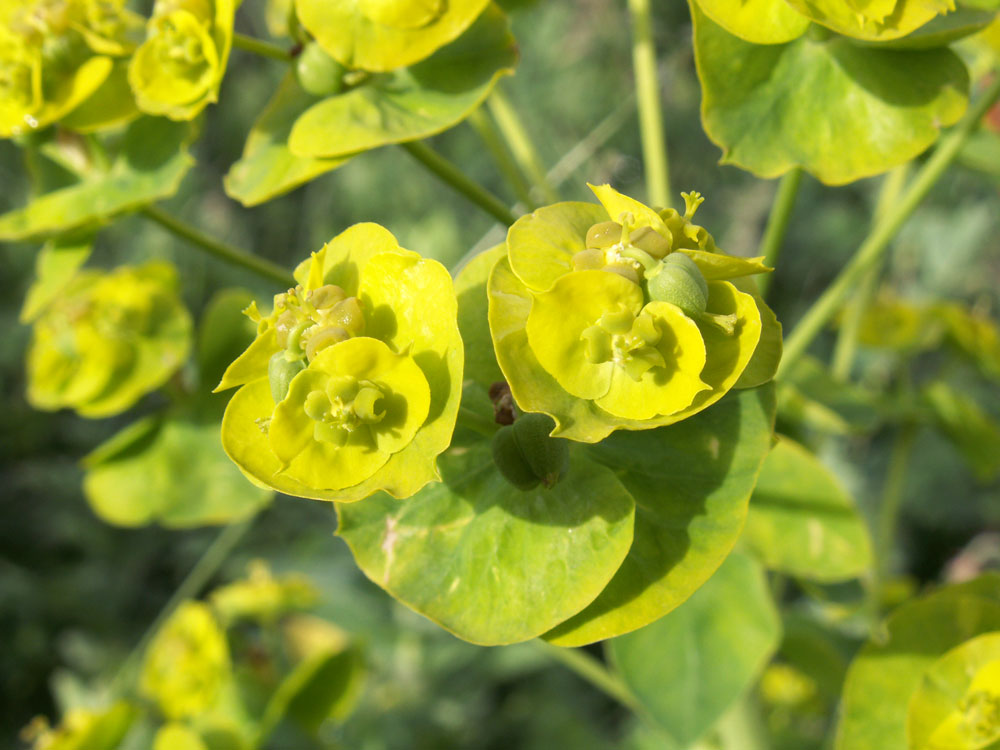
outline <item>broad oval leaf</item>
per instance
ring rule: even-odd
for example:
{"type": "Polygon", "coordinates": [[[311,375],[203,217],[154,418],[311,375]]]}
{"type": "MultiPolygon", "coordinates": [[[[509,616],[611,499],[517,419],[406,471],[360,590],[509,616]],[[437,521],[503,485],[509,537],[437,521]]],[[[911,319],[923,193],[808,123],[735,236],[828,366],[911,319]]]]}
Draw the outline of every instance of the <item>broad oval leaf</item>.
{"type": "Polygon", "coordinates": [[[769,568],[791,575],[824,582],[841,581],[862,575],[872,564],[871,543],[865,522],[858,513],[851,498],[816,457],[792,440],[782,437],[764,461],[759,479],[750,501],[750,509],[743,540],[752,552],[769,568]]]}
{"type": "Polygon", "coordinates": [[[517,490],[502,477],[494,466],[488,444],[480,444],[454,447],[439,459],[444,482],[432,484],[401,504],[383,493],[353,505],[338,504],[339,535],[347,542],[364,574],[399,600],[465,640],[484,645],[508,644],[535,638],[585,607],[602,591],[620,565],[632,543],[635,502],[611,471],[576,455],[567,476],[551,489],[517,490]]]}
{"type": "Polygon", "coordinates": [[[40,195],[26,206],[0,216],[0,241],[17,240],[71,230],[102,221],[170,196],[177,190],[183,177],[195,161],[187,149],[193,134],[190,124],[172,122],[162,118],[143,117],[132,123],[125,132],[121,150],[108,172],[89,177],[78,183],[40,195]]]}
{"type": "Polygon", "coordinates": [[[578,646],[633,631],[663,616],[685,601],[713,574],[732,549],[744,525],[748,501],[764,457],[770,449],[775,406],[772,386],[733,392],[710,409],[673,425],[646,432],[617,432],[599,444],[588,448],[589,455],[614,470],[637,502],[634,544],[617,574],[592,605],[544,636],[557,645],[578,646]]]}
{"type": "Polygon", "coordinates": [[[839,750],[881,750],[907,747],[906,729],[909,703],[927,669],[946,652],[980,634],[1000,630],[1000,575],[988,574],[975,580],[947,587],[919,600],[902,605],[885,622],[885,637],[878,642],[870,642],[861,650],[849,669],[845,684],[835,747],[839,750]]]}
{"type": "Polygon", "coordinates": [[[859,46],[842,37],[819,40],[807,35],[783,45],[756,46],[728,33],[693,4],[696,63],[703,90],[702,120],[706,133],[723,151],[722,163],[731,163],[762,177],[777,177],[798,165],[827,184],[842,184],[884,172],[917,156],[938,138],[941,128],[956,122],[966,110],[969,80],[965,65],[947,48],[913,51],[859,46]]]}
{"type": "Polygon", "coordinates": [[[733,702],[747,690],[776,650],[781,637],[781,621],[762,569],[753,559],[735,553],[728,557],[716,573],[682,605],[662,618],[639,630],[609,641],[608,650],[618,672],[642,705],[680,747],[687,747],[707,732],[733,702]]]}
{"type": "Polygon", "coordinates": [[[420,139],[440,132],[459,122],[483,102],[498,79],[512,72],[517,60],[517,48],[505,14],[491,6],[464,35],[426,60],[411,67],[373,77],[344,93],[320,101],[300,116],[293,127],[288,142],[291,153],[306,157],[341,157],[385,145],[420,139]]]}

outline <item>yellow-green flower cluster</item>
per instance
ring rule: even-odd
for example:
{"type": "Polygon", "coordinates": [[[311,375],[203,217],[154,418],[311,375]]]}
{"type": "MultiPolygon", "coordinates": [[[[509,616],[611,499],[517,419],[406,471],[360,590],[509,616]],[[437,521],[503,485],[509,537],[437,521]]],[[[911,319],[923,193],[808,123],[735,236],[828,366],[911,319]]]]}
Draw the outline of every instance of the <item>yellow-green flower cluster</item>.
{"type": "Polygon", "coordinates": [[[457,302],[449,273],[440,264],[400,247],[390,232],[373,223],[352,226],[299,266],[295,273],[299,285],[275,297],[273,311],[265,318],[252,305],[247,313],[258,322],[258,337],[227,370],[218,390],[243,385],[230,402],[223,421],[223,444],[228,454],[253,482],[291,495],[352,502],[382,489],[397,497],[408,497],[437,476],[436,457],[449,445],[460,398],[463,353],[457,325],[457,302]]]}
{"type": "Polygon", "coordinates": [[[218,87],[223,76],[231,47],[235,7],[234,0],[157,0],[147,27],[146,39],[135,53],[129,65],[128,79],[138,106],[144,112],[177,120],[191,120],[208,104],[217,100],[218,87]]]}
{"type": "Polygon", "coordinates": [[[910,34],[942,14],[956,10],[954,0],[695,0],[708,17],[733,34],[756,44],[777,44],[790,41],[802,35],[813,21],[839,34],[870,41],[890,41],[910,34]]]}
{"type": "Polygon", "coordinates": [[[97,91],[111,75],[115,59],[127,56],[135,46],[129,38],[136,25],[136,17],[124,9],[124,0],[6,0],[0,7],[0,137],[11,137],[42,128],[72,113],[97,91]]]}
{"type": "Polygon", "coordinates": [[[190,316],[178,297],[176,272],[168,263],[152,262],[140,267],[122,267],[112,272],[82,271],[34,323],[33,336],[27,359],[28,401],[38,409],[72,408],[85,417],[106,417],[126,410],[142,396],[163,384],[183,363],[189,350],[192,324],[190,316]]]}
{"type": "Polygon", "coordinates": [[[495,267],[490,280],[490,326],[499,362],[519,406],[526,411],[547,413],[557,421],[554,435],[595,443],[615,429],[645,429],[675,422],[708,407],[732,388],[757,385],[771,378],[780,353],[780,327],[745,277],[769,270],[757,259],[742,259],[719,253],[709,232],[691,221],[703,198],[695,193],[686,194],[686,213],[654,210],[606,186],[592,187],[602,205],[560,202],[521,218],[508,231],[507,254],[495,267]],[[756,354],[759,363],[747,371],[756,354]]]}
{"type": "Polygon", "coordinates": [[[135,708],[120,700],[106,709],[91,709],[79,707],[68,710],[57,727],[51,727],[43,717],[38,717],[22,731],[22,739],[31,741],[33,750],[116,750],[138,714],[135,708]]]}

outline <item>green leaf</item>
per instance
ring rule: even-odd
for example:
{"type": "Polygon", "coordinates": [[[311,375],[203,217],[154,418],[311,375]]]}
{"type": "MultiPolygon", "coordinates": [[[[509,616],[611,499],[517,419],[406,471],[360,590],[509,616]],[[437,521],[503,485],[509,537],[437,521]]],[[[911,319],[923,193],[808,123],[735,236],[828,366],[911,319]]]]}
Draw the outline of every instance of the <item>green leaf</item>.
{"type": "Polygon", "coordinates": [[[871,543],[865,522],[858,513],[851,498],[818,459],[797,443],[782,437],[765,460],[751,502],[743,540],[751,551],[769,568],[789,575],[825,582],[836,582],[860,576],[872,565],[871,543]]]}
{"type": "Polygon", "coordinates": [[[930,408],[936,427],[960,452],[973,471],[981,481],[988,482],[1000,475],[1000,425],[972,399],[958,392],[945,382],[937,382],[927,387],[922,394],[923,400],[930,408]]]}
{"type": "Polygon", "coordinates": [[[389,71],[416,63],[459,36],[488,7],[487,12],[497,12],[496,6],[489,5],[489,0],[448,0],[444,2],[421,2],[390,0],[296,0],[295,9],[299,20],[329,54],[347,67],[371,71],[389,71]]]}
{"type": "Polygon", "coordinates": [[[784,0],[697,0],[698,5],[705,14],[730,33],[755,44],[778,44],[796,39],[805,32],[810,23],[809,19],[796,11],[784,0]]]}
{"type": "Polygon", "coordinates": [[[288,146],[288,138],[296,120],[319,100],[303,91],[296,80],[294,72],[290,71],[284,78],[270,101],[254,124],[249,134],[240,160],[233,164],[223,180],[226,193],[246,206],[254,206],[270,200],[344,164],[350,157],[323,159],[293,155],[288,146]]]}
{"type": "Polygon", "coordinates": [[[608,645],[610,655],[623,679],[643,706],[679,746],[686,747],[704,735],[736,700],[747,690],[773,654],[781,638],[781,622],[762,569],[752,558],[733,553],[715,574],[683,604],[661,619],[635,632],[611,640],[608,645]]]}
{"type": "Polygon", "coordinates": [[[783,418],[834,434],[863,433],[872,431],[885,416],[885,404],[873,394],[853,384],[837,381],[820,361],[809,355],[797,361],[787,374],[779,388],[779,414],[783,418]]]}
{"type": "Polygon", "coordinates": [[[880,750],[909,747],[906,732],[908,708],[926,670],[946,652],[980,634],[1000,630],[1000,576],[988,574],[975,580],[947,587],[919,600],[904,604],[889,617],[878,642],[871,641],[861,650],[849,669],[845,684],[835,747],[839,750],[880,750]]]}
{"type": "Polygon", "coordinates": [[[64,291],[79,269],[89,258],[93,248],[93,234],[86,232],[55,237],[46,243],[36,256],[35,271],[35,279],[28,289],[19,317],[20,323],[30,323],[40,315],[46,307],[64,291]]]}
{"type": "Polygon", "coordinates": [[[60,125],[81,133],[90,133],[127,124],[140,114],[130,89],[127,78],[128,61],[124,59],[115,61],[110,73],[101,85],[84,103],[60,120],[60,125]]]}
{"type": "Polygon", "coordinates": [[[353,505],[338,505],[339,535],[347,542],[364,574],[399,600],[465,640],[484,645],[508,644],[536,637],[587,606],[599,594],[617,570],[632,543],[635,503],[610,470],[576,456],[566,477],[551,489],[517,490],[502,477],[493,464],[488,443],[452,449],[440,458],[443,482],[430,485],[402,504],[383,494],[353,505]]]}
{"type": "Polygon", "coordinates": [[[712,575],[731,550],[744,526],[748,501],[764,457],[770,448],[774,413],[773,386],[733,392],[710,409],[674,425],[644,432],[618,432],[588,450],[591,457],[613,469],[636,501],[635,542],[614,579],[591,606],[544,636],[556,645],[577,646],[633,631],[658,619],[682,603],[712,575]]]}
{"type": "Polygon", "coordinates": [[[385,145],[426,138],[457,124],[483,102],[498,79],[512,72],[517,60],[517,48],[505,15],[492,5],[464,35],[426,60],[411,67],[372,77],[348,91],[321,101],[302,114],[293,127],[288,142],[292,154],[308,157],[341,157],[385,145]]]}
{"type": "Polygon", "coordinates": [[[703,90],[702,121],[709,138],[723,149],[722,163],[731,163],[762,177],[772,179],[799,165],[826,184],[842,184],[884,172],[917,156],[938,138],[941,128],[956,122],[966,110],[969,77],[962,60],[945,47],[923,51],[891,50],[857,45],[842,37],[819,40],[807,35],[783,45],[757,46],[730,35],[693,5],[696,63],[703,90]]]}
{"type": "Polygon", "coordinates": [[[176,191],[182,178],[195,162],[187,150],[192,134],[190,125],[174,123],[164,119],[144,117],[131,124],[124,135],[121,150],[108,172],[85,179],[79,183],[41,195],[26,206],[0,216],[0,240],[16,240],[70,230],[109,219],[120,213],[130,211],[171,195],[176,191]]]}
{"type": "Polygon", "coordinates": [[[219,441],[219,421],[210,417],[177,411],[161,420],[143,420],[126,428],[97,449],[85,459],[84,493],[96,514],[109,523],[121,526],[139,526],[153,522],[176,528],[229,523],[252,515],[271,499],[272,493],[249,485],[224,454],[219,441]]]}
{"type": "Polygon", "coordinates": [[[476,382],[487,390],[491,384],[505,379],[497,363],[488,324],[488,297],[486,287],[489,275],[496,262],[506,254],[506,245],[502,244],[477,255],[466,264],[455,278],[455,289],[458,300],[458,318],[460,330],[465,349],[466,361],[464,379],[476,382]]]}

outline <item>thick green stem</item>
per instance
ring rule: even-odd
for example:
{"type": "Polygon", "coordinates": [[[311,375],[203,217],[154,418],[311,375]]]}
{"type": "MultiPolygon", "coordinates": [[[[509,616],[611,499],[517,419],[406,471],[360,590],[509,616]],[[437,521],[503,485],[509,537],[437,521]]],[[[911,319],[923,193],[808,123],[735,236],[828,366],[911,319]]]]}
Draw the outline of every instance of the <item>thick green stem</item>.
{"type": "Polygon", "coordinates": [[[542,640],[538,639],[529,642],[547,656],[557,661],[609,696],[634,712],[641,712],[641,707],[631,691],[620,678],[609,670],[600,662],[579,649],[558,647],[542,640]]]}
{"type": "Polygon", "coordinates": [[[522,122],[519,114],[498,85],[490,95],[487,104],[501,134],[505,140],[520,168],[532,183],[540,199],[547,203],[553,203],[559,201],[559,196],[547,178],[546,172],[535,146],[522,122]]]}
{"type": "Polygon", "coordinates": [[[653,41],[650,0],[627,0],[632,24],[633,42],[632,46],[634,73],[637,96],[641,139],[645,165],[648,199],[653,206],[665,207],[670,205],[670,188],[669,171],[655,48],[653,41]]]}
{"type": "MultiPolygon", "coordinates": [[[[864,315],[875,293],[884,260],[884,256],[862,277],[857,291],[846,308],[835,346],[831,368],[833,376],[844,383],[849,380],[857,348],[857,339],[864,315]]],[[[904,186],[909,173],[909,163],[891,171],[883,181],[873,214],[873,224],[877,223],[896,202],[904,186]]]]}
{"type": "Polygon", "coordinates": [[[482,109],[477,109],[469,116],[468,121],[475,130],[520,202],[530,210],[538,206],[533,199],[530,186],[514,160],[494,122],[482,109]]]}
{"type": "Polygon", "coordinates": [[[197,597],[252,526],[255,515],[245,520],[226,526],[211,543],[177,588],[120,667],[110,686],[111,693],[126,690],[130,683],[148,644],[163,624],[183,601],[197,597]]]}
{"type": "Polygon", "coordinates": [[[505,225],[512,225],[517,219],[500,199],[467,177],[460,169],[422,142],[413,141],[399,145],[409,154],[431,172],[455,190],[505,225]]]}
{"type": "MultiPolygon", "coordinates": [[[[764,264],[773,268],[780,254],[802,178],[802,169],[794,168],[782,177],[777,189],[769,218],[762,239],[759,253],[764,256],[764,264]]],[[[762,296],[766,296],[771,280],[771,274],[763,274],[756,279],[762,296]]]]}
{"type": "Polygon", "coordinates": [[[242,267],[255,273],[263,278],[291,287],[296,284],[294,277],[288,270],[270,261],[251,254],[213,238],[196,228],[170,215],[159,208],[151,205],[141,209],[142,214],[174,234],[193,245],[230,264],[242,267]]]}
{"type": "Polygon", "coordinates": [[[234,47],[261,56],[287,63],[292,62],[293,58],[292,54],[287,50],[275,44],[261,40],[236,32],[234,32],[232,42],[234,47]]]}
{"type": "Polygon", "coordinates": [[[901,198],[880,220],[849,262],[829,286],[812,305],[786,340],[783,357],[778,372],[780,378],[803,354],[867,271],[877,262],[902,226],[930,191],[934,185],[954,160],[962,146],[977,126],[981,118],[1000,95],[1000,76],[996,76],[959,124],[951,131],[942,137],[935,150],[914,178],[901,198]]]}
{"type": "Polygon", "coordinates": [[[464,406],[460,406],[458,416],[458,426],[463,426],[487,438],[492,438],[495,433],[500,429],[500,425],[493,420],[483,416],[472,410],[464,406]]]}

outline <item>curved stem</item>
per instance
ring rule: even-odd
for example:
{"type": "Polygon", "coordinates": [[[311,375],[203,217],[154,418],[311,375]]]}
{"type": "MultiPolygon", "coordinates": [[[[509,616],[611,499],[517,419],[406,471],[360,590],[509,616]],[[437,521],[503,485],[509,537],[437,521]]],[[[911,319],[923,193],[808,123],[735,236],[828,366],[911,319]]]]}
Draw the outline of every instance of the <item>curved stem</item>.
{"type": "Polygon", "coordinates": [[[553,203],[558,201],[559,197],[549,180],[536,148],[527,131],[517,111],[498,85],[490,95],[487,104],[499,130],[524,174],[533,182],[535,191],[545,203],[553,203]]]}
{"type": "MultiPolygon", "coordinates": [[[[759,254],[764,256],[764,264],[773,268],[780,254],[802,178],[802,169],[795,167],[782,177],[777,189],[769,218],[761,242],[759,254]]],[[[765,296],[769,287],[772,274],[763,274],[756,279],[761,296],[765,296]]]]}
{"type": "Polygon", "coordinates": [[[532,197],[530,187],[504,142],[493,120],[481,109],[477,109],[470,114],[468,121],[480,138],[520,202],[531,211],[537,206],[532,197]]]}
{"type": "Polygon", "coordinates": [[[640,712],[641,708],[637,700],[625,683],[599,661],[580,649],[559,647],[538,638],[529,642],[544,654],[560,663],[609,696],[634,712],[640,712]]]}
{"type": "Polygon", "coordinates": [[[150,205],[140,210],[142,214],[174,234],[214,256],[230,264],[242,267],[253,272],[262,277],[289,287],[294,286],[296,282],[292,274],[284,268],[268,260],[251,254],[213,238],[196,228],[170,215],[158,207],[150,205]]]}
{"type": "Polygon", "coordinates": [[[500,199],[467,177],[460,169],[422,142],[411,141],[399,145],[426,168],[451,187],[502,223],[509,226],[517,219],[500,199]]]}
{"type": "Polygon", "coordinates": [[[265,57],[287,63],[293,62],[293,55],[287,50],[278,45],[251,37],[234,31],[232,43],[233,47],[265,57]]]}
{"type": "Polygon", "coordinates": [[[112,693],[123,690],[129,683],[147,646],[163,624],[183,601],[194,598],[198,595],[250,529],[256,516],[227,526],[217,535],[175,591],[122,664],[109,686],[112,693]]]}
{"type": "Polygon", "coordinates": [[[662,107],[658,77],[655,48],[652,36],[652,23],[650,9],[650,0],[627,0],[632,23],[633,41],[632,49],[635,82],[637,94],[640,131],[645,166],[648,198],[651,205],[661,207],[670,205],[670,184],[665,132],[662,115],[662,107]]]}
{"type": "Polygon", "coordinates": [[[990,107],[1000,96],[1000,76],[996,76],[980,97],[970,108],[963,120],[951,131],[942,137],[935,150],[914,178],[899,201],[878,222],[853,257],[829,286],[812,305],[786,340],[783,357],[778,372],[778,377],[785,373],[804,353],[862,277],[879,259],[902,226],[926,196],[937,181],[954,160],[958,152],[990,107]]]}

